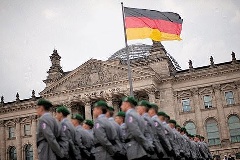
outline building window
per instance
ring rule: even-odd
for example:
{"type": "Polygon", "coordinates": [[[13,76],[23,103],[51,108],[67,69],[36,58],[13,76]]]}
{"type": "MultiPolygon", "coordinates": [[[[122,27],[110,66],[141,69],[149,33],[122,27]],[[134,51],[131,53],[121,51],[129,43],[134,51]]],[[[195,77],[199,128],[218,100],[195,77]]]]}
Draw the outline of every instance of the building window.
{"type": "Polygon", "coordinates": [[[190,103],[190,99],[188,98],[186,99],[182,99],[182,102],[183,112],[187,112],[191,111],[190,103]]]}
{"type": "Polygon", "coordinates": [[[13,127],[9,127],[9,138],[14,138],[15,136],[15,128],[13,127]]]}
{"type": "Polygon", "coordinates": [[[33,160],[33,152],[32,145],[26,145],[25,150],[25,160],[33,160]]]}
{"type": "Polygon", "coordinates": [[[212,108],[212,97],[210,95],[206,95],[203,97],[204,103],[204,105],[206,109],[208,108],[212,108]]]}
{"type": "Polygon", "coordinates": [[[225,98],[228,106],[229,105],[234,104],[234,99],[233,92],[231,91],[227,91],[229,92],[225,92],[225,98]]]}
{"type": "Polygon", "coordinates": [[[214,119],[209,119],[206,123],[206,128],[208,140],[209,145],[216,145],[220,144],[220,138],[219,131],[217,123],[214,119]]]}
{"type": "Polygon", "coordinates": [[[185,127],[188,133],[192,135],[196,135],[196,127],[194,123],[192,122],[187,122],[185,125],[185,127]]]}
{"type": "Polygon", "coordinates": [[[10,147],[9,152],[9,160],[17,160],[17,155],[16,148],[14,147],[10,147]]]}
{"type": "Polygon", "coordinates": [[[231,140],[231,142],[240,142],[240,121],[238,117],[236,116],[231,116],[230,118],[229,116],[228,123],[229,129],[231,140]]]}
{"type": "Polygon", "coordinates": [[[24,135],[27,136],[31,135],[31,128],[30,124],[25,124],[24,127],[24,135]]]}

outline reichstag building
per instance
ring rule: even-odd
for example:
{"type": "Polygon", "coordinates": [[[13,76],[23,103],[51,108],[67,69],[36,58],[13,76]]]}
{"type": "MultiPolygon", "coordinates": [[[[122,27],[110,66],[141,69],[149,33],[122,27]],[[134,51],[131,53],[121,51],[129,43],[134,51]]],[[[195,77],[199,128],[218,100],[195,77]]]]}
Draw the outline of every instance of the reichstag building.
{"type": "MultiPolygon", "coordinates": [[[[234,52],[229,53],[229,61],[217,64],[215,64],[212,56],[209,60],[209,65],[195,68],[190,60],[188,69],[182,70],[175,59],[167,52],[162,44],[154,41],[152,45],[139,44],[129,46],[130,57],[134,95],[139,100],[146,99],[159,105],[160,109],[170,115],[172,119],[176,119],[180,125],[185,126],[189,133],[203,135],[209,143],[212,154],[216,157],[227,155],[240,156],[240,60],[237,60],[234,52]]],[[[43,91],[40,92],[40,96],[52,101],[55,107],[52,111],[53,115],[57,105],[63,104],[69,108],[73,114],[79,112],[86,118],[92,119],[92,105],[99,100],[106,100],[108,104],[114,106],[116,112],[120,110],[121,98],[129,94],[127,59],[125,47],[112,55],[109,59],[105,61],[94,59],[90,59],[75,69],[69,72],[64,72],[61,67],[61,58],[56,49],[50,56],[51,66],[47,72],[47,78],[43,80],[46,85],[43,91]]],[[[36,133],[37,117],[35,114],[36,101],[40,98],[35,96],[35,91],[33,90],[30,99],[19,99],[19,94],[16,95],[16,100],[12,102],[4,102],[4,97],[1,97],[0,108],[0,159],[3,160],[37,160],[36,141],[36,133]]]]}

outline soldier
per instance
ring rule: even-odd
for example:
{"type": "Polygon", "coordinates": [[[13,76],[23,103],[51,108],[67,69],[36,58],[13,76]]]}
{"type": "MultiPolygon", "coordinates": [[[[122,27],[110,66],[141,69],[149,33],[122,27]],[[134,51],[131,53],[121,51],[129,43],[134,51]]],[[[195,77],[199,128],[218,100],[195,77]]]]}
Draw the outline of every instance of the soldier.
{"type": "Polygon", "coordinates": [[[194,136],[189,134],[188,137],[190,141],[191,146],[190,144],[191,151],[190,149],[190,151],[191,155],[190,160],[197,160],[198,159],[197,150],[197,146],[194,144],[196,144],[193,139],[194,136]]]}
{"type": "Polygon", "coordinates": [[[92,129],[94,125],[93,121],[91,120],[87,120],[89,119],[86,120],[83,122],[83,126],[82,127],[89,132],[92,136],[93,138],[93,133],[92,129]]]}
{"type": "Polygon", "coordinates": [[[189,156],[188,158],[185,158],[191,160],[192,159],[191,148],[191,144],[190,140],[187,135],[187,132],[185,128],[181,128],[180,132],[181,134],[184,139],[185,145],[186,143],[185,148],[186,146],[185,150],[189,156]]]}
{"type": "Polygon", "coordinates": [[[137,104],[137,101],[132,97],[126,97],[122,100],[122,104],[121,107],[122,111],[126,113],[125,121],[126,125],[126,129],[127,133],[125,143],[126,143],[126,147],[127,155],[128,160],[138,159],[138,160],[147,158],[147,153],[151,154],[151,156],[154,152],[154,148],[153,145],[149,142],[147,140],[144,135],[145,130],[146,128],[144,122],[144,121],[140,116],[134,109],[137,104]]]}
{"type": "Polygon", "coordinates": [[[49,111],[52,106],[52,103],[44,99],[40,99],[37,103],[37,106],[36,111],[38,116],[40,116],[39,121],[38,119],[37,138],[38,158],[40,160],[57,160],[57,156],[59,158],[64,158],[65,155],[67,155],[68,149],[68,142],[66,137],[62,131],[61,127],[57,122],[51,115],[49,111]]]}
{"type": "Polygon", "coordinates": [[[121,129],[122,135],[122,142],[124,142],[126,137],[126,126],[124,122],[125,118],[125,112],[120,111],[120,113],[119,111],[115,118],[115,122],[119,124],[121,129]]]}
{"type": "Polygon", "coordinates": [[[81,158],[80,151],[78,147],[75,145],[77,145],[75,141],[75,129],[74,127],[67,117],[70,113],[68,109],[64,106],[59,106],[56,110],[56,118],[60,123],[67,138],[68,138],[69,146],[69,159],[72,160],[80,160],[81,158]]]}
{"type": "Polygon", "coordinates": [[[75,140],[78,146],[81,153],[81,156],[83,160],[92,159],[91,150],[93,146],[93,136],[91,136],[87,130],[83,129],[81,125],[84,120],[82,116],[79,114],[77,114],[72,116],[72,124],[74,125],[75,129],[75,140]]]}
{"type": "Polygon", "coordinates": [[[147,139],[154,147],[156,154],[150,155],[148,156],[152,159],[159,159],[163,157],[164,156],[163,149],[161,145],[157,136],[156,129],[154,125],[154,123],[151,118],[148,114],[148,111],[151,106],[148,101],[144,100],[138,102],[137,111],[142,117],[145,121],[146,129],[144,134],[147,139]]]}
{"type": "Polygon", "coordinates": [[[187,158],[187,160],[190,156],[190,154],[189,150],[188,150],[186,145],[188,144],[186,143],[185,142],[185,141],[181,134],[176,130],[176,126],[177,124],[175,120],[169,120],[169,123],[168,124],[172,130],[174,134],[175,138],[176,141],[179,149],[180,154],[182,158],[183,159],[187,158]]]}
{"type": "Polygon", "coordinates": [[[205,139],[202,135],[200,138],[200,145],[201,143],[203,150],[204,148],[204,153],[205,151],[207,155],[207,159],[209,160],[212,160],[213,158],[213,157],[206,142],[204,141],[205,139]]]}
{"type": "MultiPolygon", "coordinates": [[[[158,138],[164,150],[164,155],[163,159],[173,159],[172,153],[173,155],[173,150],[171,145],[165,134],[165,128],[164,128],[162,123],[161,122],[158,118],[157,114],[158,110],[158,106],[155,104],[151,104],[150,103],[151,107],[148,112],[149,115],[153,121],[157,132],[158,138]]],[[[164,115],[166,114],[163,111],[164,115]]]]}
{"type": "Polygon", "coordinates": [[[107,103],[104,101],[98,101],[98,102],[94,104],[93,115],[95,119],[93,131],[94,135],[94,141],[95,147],[93,152],[96,160],[112,160],[117,159],[117,158],[122,156],[121,153],[121,151],[116,147],[117,133],[115,129],[108,120],[105,115],[107,111],[108,107],[107,103]]]}
{"type": "Polygon", "coordinates": [[[200,141],[200,135],[195,135],[194,138],[194,143],[196,148],[196,152],[198,159],[199,160],[204,160],[204,157],[203,159],[202,154],[200,150],[200,146],[198,142],[200,141]]]}
{"type": "Polygon", "coordinates": [[[118,138],[120,141],[123,141],[123,138],[120,126],[116,123],[113,116],[114,114],[114,108],[110,106],[109,106],[107,110],[106,116],[112,125],[113,125],[117,132],[118,138]]]}

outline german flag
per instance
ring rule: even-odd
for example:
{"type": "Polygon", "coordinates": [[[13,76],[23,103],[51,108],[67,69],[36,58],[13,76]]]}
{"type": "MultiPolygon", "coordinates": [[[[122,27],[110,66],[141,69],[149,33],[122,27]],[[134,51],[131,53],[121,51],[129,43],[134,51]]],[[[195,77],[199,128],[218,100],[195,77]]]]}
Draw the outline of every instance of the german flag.
{"type": "Polygon", "coordinates": [[[180,35],[182,28],[182,24],[183,20],[181,18],[179,14],[171,12],[162,12],[154,10],[141,9],[124,7],[125,23],[127,38],[127,40],[140,39],[150,38],[151,39],[155,41],[177,40],[181,40],[180,35]]]}

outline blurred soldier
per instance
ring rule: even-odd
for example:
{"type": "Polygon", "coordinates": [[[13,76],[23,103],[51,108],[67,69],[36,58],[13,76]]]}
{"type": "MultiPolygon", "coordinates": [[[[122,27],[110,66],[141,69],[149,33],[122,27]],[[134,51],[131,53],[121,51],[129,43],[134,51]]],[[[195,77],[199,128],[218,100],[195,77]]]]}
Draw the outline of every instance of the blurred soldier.
{"type": "Polygon", "coordinates": [[[143,100],[139,102],[138,101],[138,105],[136,109],[137,111],[142,117],[145,121],[146,129],[144,134],[146,138],[154,147],[156,154],[150,155],[148,156],[152,159],[158,159],[163,157],[164,156],[163,149],[161,145],[157,136],[156,129],[154,125],[154,123],[148,113],[149,108],[151,108],[151,106],[148,101],[144,100],[143,100]]]}
{"type": "Polygon", "coordinates": [[[191,151],[190,149],[191,156],[190,160],[197,160],[198,158],[198,153],[197,155],[198,150],[197,152],[197,146],[194,144],[196,144],[193,139],[194,136],[192,135],[188,135],[188,136],[190,140],[190,142],[191,146],[190,144],[191,151]]]}
{"type": "Polygon", "coordinates": [[[77,146],[76,147],[75,138],[75,129],[74,127],[67,117],[70,113],[68,109],[67,108],[63,106],[59,106],[56,110],[56,118],[60,123],[67,138],[68,138],[69,146],[69,159],[72,160],[80,160],[81,158],[80,152],[77,146]]]}
{"type": "Polygon", "coordinates": [[[114,108],[110,106],[109,106],[107,110],[106,116],[110,122],[115,128],[118,136],[118,139],[121,141],[123,141],[123,138],[120,126],[119,124],[115,122],[113,115],[114,115],[114,108]]]}
{"type": "Polygon", "coordinates": [[[78,146],[81,153],[82,158],[83,160],[92,159],[91,151],[93,144],[93,136],[91,136],[87,130],[83,129],[81,125],[84,120],[82,116],[79,114],[77,114],[72,116],[72,123],[75,127],[75,140],[78,146]]]}
{"type": "Polygon", "coordinates": [[[64,134],[61,127],[58,123],[51,115],[49,111],[52,106],[52,103],[46,100],[42,99],[41,99],[37,102],[37,106],[36,111],[38,116],[40,116],[39,121],[38,119],[37,138],[38,158],[40,160],[57,160],[57,156],[59,158],[64,158],[65,155],[67,155],[68,149],[68,143],[67,138],[64,134]]]}
{"type": "Polygon", "coordinates": [[[168,124],[172,130],[174,134],[175,139],[177,143],[179,149],[180,155],[182,158],[180,159],[185,159],[186,157],[186,159],[190,158],[190,151],[189,151],[187,146],[186,146],[187,144],[184,139],[182,135],[176,130],[176,126],[177,124],[175,120],[169,120],[169,123],[168,124]]]}
{"type": "Polygon", "coordinates": [[[126,137],[126,126],[124,122],[125,116],[125,112],[120,111],[120,113],[119,111],[115,118],[115,122],[119,124],[120,126],[121,130],[122,134],[121,132],[122,136],[122,142],[124,142],[126,137]]]}
{"type": "Polygon", "coordinates": [[[191,154],[191,144],[190,140],[187,135],[187,132],[185,128],[181,128],[180,132],[181,134],[184,139],[185,145],[186,143],[185,148],[185,150],[189,156],[190,157],[188,157],[185,159],[191,160],[192,155],[191,154]]]}
{"type": "Polygon", "coordinates": [[[112,160],[117,159],[117,158],[122,156],[121,153],[121,152],[116,146],[117,142],[117,133],[115,129],[106,117],[105,115],[107,111],[108,107],[107,103],[104,101],[98,101],[98,102],[94,104],[93,115],[95,119],[93,131],[94,135],[94,139],[95,147],[93,152],[96,160],[112,160]]]}
{"type": "Polygon", "coordinates": [[[92,136],[93,138],[93,133],[92,129],[94,125],[93,121],[91,120],[87,120],[89,119],[86,120],[83,122],[83,126],[82,127],[89,132],[92,136]]]}
{"type": "MultiPolygon", "coordinates": [[[[162,123],[159,119],[157,114],[158,112],[158,106],[155,104],[151,104],[150,103],[151,107],[148,112],[149,115],[152,119],[157,132],[158,138],[165,152],[164,153],[164,157],[162,158],[167,159],[173,159],[173,150],[171,145],[165,134],[165,128],[164,128],[162,123]]],[[[165,114],[163,111],[162,113],[165,115],[165,114]]]]}
{"type": "Polygon", "coordinates": [[[170,116],[166,114],[165,117],[165,121],[168,125],[169,119],[170,121],[170,116]]]}
{"type": "Polygon", "coordinates": [[[122,104],[121,107],[122,111],[126,113],[125,121],[126,125],[126,129],[127,133],[125,143],[126,143],[126,147],[127,155],[128,160],[138,159],[139,160],[146,159],[147,157],[147,153],[152,154],[154,153],[154,148],[152,144],[145,138],[144,133],[146,128],[144,122],[144,120],[140,117],[139,113],[138,115],[134,109],[134,108],[137,104],[137,101],[132,97],[126,97],[122,100],[122,104]]]}
{"type": "Polygon", "coordinates": [[[207,144],[204,140],[205,138],[202,136],[200,136],[200,147],[201,145],[200,149],[201,147],[203,151],[207,160],[209,160],[213,159],[212,155],[207,144]]]}
{"type": "Polygon", "coordinates": [[[194,140],[196,148],[196,152],[198,159],[199,160],[204,160],[204,157],[203,159],[202,155],[199,143],[198,143],[200,140],[200,135],[195,135],[194,138],[194,140]]]}

